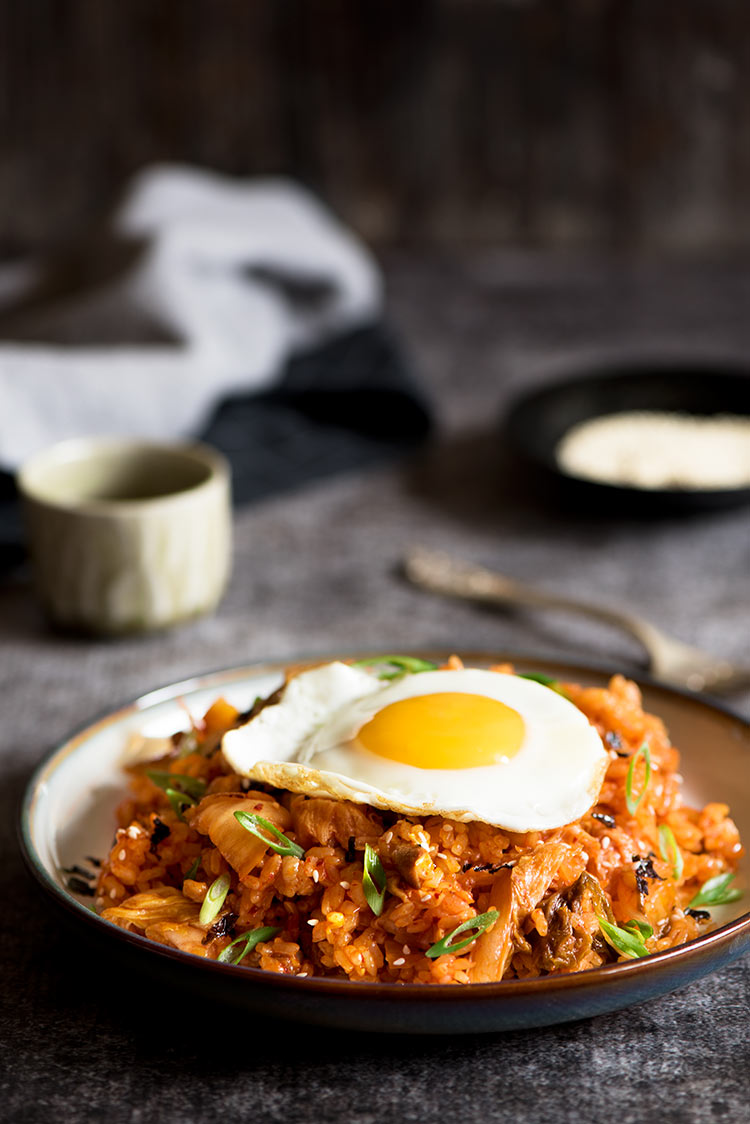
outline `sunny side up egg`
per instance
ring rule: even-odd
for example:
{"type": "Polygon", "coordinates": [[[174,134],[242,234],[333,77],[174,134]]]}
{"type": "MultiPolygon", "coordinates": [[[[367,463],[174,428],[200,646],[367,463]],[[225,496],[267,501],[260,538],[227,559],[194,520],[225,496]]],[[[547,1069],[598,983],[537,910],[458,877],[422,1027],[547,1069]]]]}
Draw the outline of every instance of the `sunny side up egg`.
{"type": "Polygon", "coordinates": [[[570,701],[544,685],[513,675],[480,669],[426,671],[384,683],[373,673],[337,661],[299,674],[288,682],[278,703],[266,707],[244,725],[226,734],[222,744],[225,757],[238,774],[298,793],[338,798],[417,816],[438,814],[464,822],[477,820],[518,832],[558,828],[581,817],[597,800],[609,759],[596,730],[570,701]]]}

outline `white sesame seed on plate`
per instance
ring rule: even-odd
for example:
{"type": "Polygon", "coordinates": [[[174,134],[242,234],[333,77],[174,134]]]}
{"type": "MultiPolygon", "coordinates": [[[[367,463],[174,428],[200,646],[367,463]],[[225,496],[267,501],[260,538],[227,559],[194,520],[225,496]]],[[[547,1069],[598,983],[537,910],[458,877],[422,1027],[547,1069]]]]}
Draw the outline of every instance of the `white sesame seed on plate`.
{"type": "Polygon", "coordinates": [[[409,946],[405,944],[403,947],[403,952],[405,955],[409,955],[411,950],[409,946]]]}
{"type": "Polygon", "coordinates": [[[301,972],[297,974],[297,978],[303,978],[307,977],[308,973],[306,972],[301,972]]]}
{"type": "Polygon", "coordinates": [[[315,919],[309,919],[307,923],[311,926],[314,926],[319,922],[315,919]]]}
{"type": "Polygon", "coordinates": [[[317,869],[313,870],[312,875],[313,881],[317,883],[319,880],[319,873],[317,869]]]}
{"type": "Polygon", "coordinates": [[[401,966],[405,964],[405,959],[402,957],[393,961],[393,966],[397,966],[395,967],[401,966]]]}
{"type": "Polygon", "coordinates": [[[117,895],[117,892],[115,888],[112,888],[109,892],[109,896],[111,899],[115,899],[117,895]]]}
{"type": "Polygon", "coordinates": [[[610,836],[606,835],[602,837],[601,836],[600,845],[602,849],[606,849],[610,847],[611,843],[610,836]]]}
{"type": "Polygon", "coordinates": [[[122,862],[126,859],[127,855],[127,853],[125,849],[121,849],[118,853],[118,860],[122,862]]]}
{"type": "Polygon", "coordinates": [[[127,829],[127,834],[130,838],[134,839],[138,837],[141,832],[140,826],[135,824],[131,824],[127,829]]]}

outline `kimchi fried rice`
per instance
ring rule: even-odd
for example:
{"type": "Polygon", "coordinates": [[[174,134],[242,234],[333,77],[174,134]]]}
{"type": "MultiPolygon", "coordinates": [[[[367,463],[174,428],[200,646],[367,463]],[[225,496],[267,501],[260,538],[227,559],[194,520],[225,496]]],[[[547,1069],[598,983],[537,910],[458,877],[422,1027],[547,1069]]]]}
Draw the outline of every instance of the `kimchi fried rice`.
{"type": "Polygon", "coordinates": [[[108,921],[152,940],[199,956],[300,977],[321,976],[372,982],[464,984],[574,972],[668,949],[701,935],[711,924],[711,906],[739,895],[728,887],[743,851],[727,805],[713,802],[698,810],[682,804],[678,753],[660,719],[643,711],[639,687],[618,675],[605,687],[552,684],[589,718],[608,752],[607,772],[596,804],[577,821],[555,829],[520,833],[478,822],[462,822],[438,815],[415,817],[351,802],[276,790],[232,772],[220,748],[223,734],[278,701],[279,691],[244,715],[222,699],[165,744],[162,759],[130,766],[131,793],[118,808],[116,839],[98,877],[95,908],[108,921]]]}

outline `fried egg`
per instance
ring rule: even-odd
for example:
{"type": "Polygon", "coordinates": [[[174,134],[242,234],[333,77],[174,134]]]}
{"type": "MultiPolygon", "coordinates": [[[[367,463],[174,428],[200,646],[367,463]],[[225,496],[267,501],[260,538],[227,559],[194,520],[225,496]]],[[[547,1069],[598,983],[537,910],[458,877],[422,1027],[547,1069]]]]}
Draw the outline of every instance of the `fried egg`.
{"type": "Polygon", "coordinates": [[[278,703],[267,706],[246,724],[225,734],[221,748],[236,773],[292,792],[331,797],[419,816],[438,814],[463,822],[478,821],[520,832],[551,829],[576,820],[596,802],[609,759],[598,734],[583,713],[566,698],[542,684],[514,675],[473,668],[427,671],[386,682],[359,667],[334,662],[303,672],[288,681],[278,703]]]}

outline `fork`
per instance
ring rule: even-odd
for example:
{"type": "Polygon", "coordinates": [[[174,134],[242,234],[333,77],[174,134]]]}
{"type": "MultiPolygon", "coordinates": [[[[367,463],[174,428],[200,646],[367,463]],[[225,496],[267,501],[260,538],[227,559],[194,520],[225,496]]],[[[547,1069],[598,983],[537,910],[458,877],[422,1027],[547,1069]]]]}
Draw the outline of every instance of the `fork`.
{"type": "Polygon", "coordinates": [[[443,553],[416,547],[407,554],[404,563],[406,575],[416,585],[436,593],[493,604],[563,610],[619,627],[636,637],[647,653],[649,671],[665,684],[698,692],[729,693],[750,685],[750,669],[715,657],[668,635],[638,615],[547,592],[477,565],[456,559],[443,553]]]}

